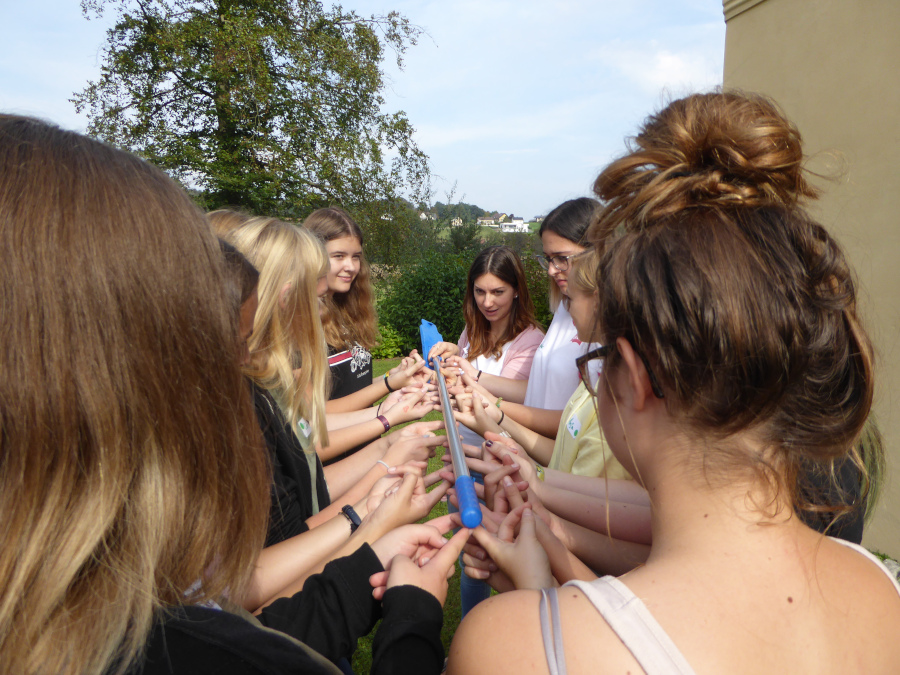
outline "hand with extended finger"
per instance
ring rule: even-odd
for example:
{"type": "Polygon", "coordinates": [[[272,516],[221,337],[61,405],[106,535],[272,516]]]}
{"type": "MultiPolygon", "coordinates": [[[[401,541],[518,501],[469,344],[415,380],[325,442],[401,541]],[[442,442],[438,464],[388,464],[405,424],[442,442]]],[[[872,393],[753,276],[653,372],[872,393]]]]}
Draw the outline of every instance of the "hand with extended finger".
{"type": "Polygon", "coordinates": [[[382,414],[388,421],[391,427],[406,422],[417,420],[438,407],[435,402],[433,394],[424,387],[403,395],[399,402],[388,410],[382,410],[382,414]]]}
{"type": "Polygon", "coordinates": [[[388,442],[390,446],[399,440],[414,437],[434,437],[437,430],[444,428],[444,424],[443,420],[436,420],[427,422],[415,422],[397,430],[393,430],[384,437],[388,442]]]}
{"type": "Polygon", "coordinates": [[[376,598],[383,597],[384,592],[394,587],[408,585],[419,587],[431,594],[443,605],[446,600],[449,578],[453,576],[456,560],[472,531],[463,527],[425,562],[426,556],[421,556],[418,564],[407,557],[400,555],[394,557],[387,572],[376,574],[369,578],[374,589],[373,594],[376,598]]]}
{"type": "Polygon", "coordinates": [[[548,557],[536,536],[534,516],[529,503],[523,503],[510,512],[501,525],[496,535],[492,535],[482,528],[475,530],[473,535],[492,560],[510,579],[517,589],[530,589],[535,590],[549,587],[554,585],[548,557]]]}
{"type": "Polygon", "coordinates": [[[434,455],[435,448],[445,445],[447,441],[445,436],[419,435],[400,437],[394,442],[389,444],[381,459],[390,466],[395,466],[412,461],[426,461],[434,455]]]}
{"type": "Polygon", "coordinates": [[[406,474],[411,474],[415,476],[423,476],[424,472],[427,468],[427,462],[423,461],[412,461],[405,464],[388,468],[387,473],[376,481],[372,488],[370,489],[365,501],[365,514],[370,513],[376,509],[384,499],[387,491],[392,488],[398,485],[406,474]]]}
{"type": "Polygon", "coordinates": [[[446,360],[451,357],[455,356],[459,353],[459,349],[457,345],[453,343],[443,341],[434,344],[429,351],[426,360],[430,363],[434,357],[440,358],[446,360]]]}
{"type": "Polygon", "coordinates": [[[432,558],[435,552],[443,548],[447,540],[442,536],[454,528],[450,517],[445,515],[424,524],[409,524],[396,528],[373,542],[371,547],[381,563],[385,570],[389,570],[393,559],[400,554],[415,562],[423,564],[432,558]]]}
{"type": "Polygon", "coordinates": [[[402,481],[388,488],[380,505],[366,517],[378,526],[379,537],[398,526],[415,522],[425,517],[447,492],[450,486],[447,482],[440,484],[429,492],[426,489],[423,478],[408,474],[402,477],[402,481]]]}
{"type": "Polygon", "coordinates": [[[505,491],[501,489],[501,481],[506,478],[519,471],[519,465],[506,457],[505,456],[503,465],[484,475],[484,499],[485,503],[490,510],[495,510],[495,494],[499,491],[505,494],[505,491]]]}
{"type": "MultiPolygon", "coordinates": [[[[473,536],[467,543],[463,551],[462,560],[464,567],[464,573],[471,578],[486,581],[491,587],[499,592],[515,590],[515,586],[506,574],[500,570],[473,536]]],[[[482,527],[489,533],[496,536],[507,514],[489,511],[482,504],[482,527]]],[[[512,537],[508,541],[513,542],[512,537]]]]}
{"type": "Polygon", "coordinates": [[[468,360],[459,356],[454,356],[446,359],[445,362],[448,367],[456,370],[458,374],[468,376],[471,380],[476,381],[480,377],[478,369],[468,360]]]}

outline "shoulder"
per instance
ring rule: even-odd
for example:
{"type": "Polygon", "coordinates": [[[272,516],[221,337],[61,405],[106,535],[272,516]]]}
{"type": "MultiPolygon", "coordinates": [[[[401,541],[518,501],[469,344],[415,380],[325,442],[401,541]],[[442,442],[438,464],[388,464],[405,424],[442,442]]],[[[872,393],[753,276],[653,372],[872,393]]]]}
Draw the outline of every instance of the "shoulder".
{"type": "Polygon", "coordinates": [[[513,591],[495,596],[479,604],[466,616],[455,633],[450,649],[447,674],[452,675],[491,675],[498,672],[534,673],[547,674],[546,661],[543,652],[539,614],[540,593],[536,591],[513,591]]]}
{"type": "Polygon", "coordinates": [[[544,333],[535,326],[529,326],[515,337],[510,344],[510,349],[523,350],[531,348],[537,349],[544,337],[544,333]]]}
{"type": "Polygon", "coordinates": [[[457,345],[461,349],[469,343],[468,335],[467,332],[467,328],[464,328],[459,338],[457,345]]]}

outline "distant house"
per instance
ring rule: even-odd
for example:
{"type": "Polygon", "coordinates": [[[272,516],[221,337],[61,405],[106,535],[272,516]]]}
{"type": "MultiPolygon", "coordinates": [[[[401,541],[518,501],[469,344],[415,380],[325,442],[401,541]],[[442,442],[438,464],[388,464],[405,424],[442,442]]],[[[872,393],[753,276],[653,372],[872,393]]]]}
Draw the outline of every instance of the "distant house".
{"type": "Polygon", "coordinates": [[[451,227],[460,227],[464,224],[462,218],[458,217],[454,217],[450,222],[451,227]]]}
{"type": "Polygon", "coordinates": [[[533,218],[532,222],[538,223],[542,223],[545,217],[546,216],[541,215],[533,218]]]}
{"type": "Polygon", "coordinates": [[[506,232],[528,232],[529,229],[523,218],[511,215],[507,222],[503,222],[500,226],[501,231],[506,232]]]}
{"type": "Polygon", "coordinates": [[[486,216],[478,217],[476,222],[480,226],[488,226],[492,227],[496,225],[496,220],[493,216],[487,215],[486,216]]]}
{"type": "Polygon", "coordinates": [[[419,213],[420,220],[432,220],[432,221],[436,220],[436,216],[434,213],[426,212],[425,213],[424,211],[419,213]]]}
{"type": "Polygon", "coordinates": [[[504,213],[500,213],[496,218],[496,223],[501,224],[508,220],[509,216],[504,213]]]}

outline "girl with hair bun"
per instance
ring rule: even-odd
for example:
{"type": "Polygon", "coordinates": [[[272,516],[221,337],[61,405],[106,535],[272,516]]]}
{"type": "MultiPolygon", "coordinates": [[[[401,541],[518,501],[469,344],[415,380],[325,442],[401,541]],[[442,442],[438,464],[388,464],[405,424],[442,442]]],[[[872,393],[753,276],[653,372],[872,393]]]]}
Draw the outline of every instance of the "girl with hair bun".
{"type": "Polygon", "coordinates": [[[542,548],[533,545],[534,520],[526,504],[518,542],[508,544],[477,530],[474,535],[519,588],[477,608],[459,627],[452,648],[448,673],[565,673],[567,664],[579,672],[711,673],[716,672],[894,672],[900,652],[892,627],[900,624],[900,587],[890,573],[861,547],[817,533],[795,514],[822,504],[809,504],[803,484],[809,462],[825,469],[848,460],[857,465],[867,493],[866,452],[880,452],[877,445],[857,444],[872,405],[874,378],[871,346],[857,316],[855,282],[840,246],[801,206],[815,191],[805,178],[800,134],[771,101],[758,96],[729,92],[690,96],[676,101],[646,121],[627,155],[603,170],[594,187],[606,205],[592,234],[600,255],[598,328],[602,345],[583,358],[605,361],[596,389],[599,420],[613,452],[650,494],[653,544],[647,563],[622,577],[573,582],[557,594],[553,582],[542,548]],[[482,637],[488,630],[494,639],[487,647],[482,637]]]}

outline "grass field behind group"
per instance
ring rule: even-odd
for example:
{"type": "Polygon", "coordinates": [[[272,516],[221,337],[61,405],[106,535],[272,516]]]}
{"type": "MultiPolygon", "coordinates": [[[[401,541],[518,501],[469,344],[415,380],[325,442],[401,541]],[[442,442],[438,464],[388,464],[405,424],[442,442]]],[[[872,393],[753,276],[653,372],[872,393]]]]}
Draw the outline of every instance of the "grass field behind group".
{"type": "MultiPolygon", "coordinates": [[[[460,621],[459,571],[458,565],[454,575],[449,581],[449,589],[447,599],[444,608],[444,620],[441,637],[446,652],[448,649],[454,633],[460,621]]],[[[374,636],[377,631],[377,627],[369,635],[359,639],[357,650],[352,661],[353,670],[358,675],[363,675],[370,672],[372,661],[371,653],[374,636]]],[[[400,358],[373,361],[373,380],[376,380],[389,370],[399,364],[400,358]]],[[[447,513],[447,507],[445,502],[439,502],[425,520],[429,520],[447,513]]],[[[437,457],[430,460],[428,472],[438,470],[442,465],[439,452],[437,457]]],[[[424,417],[423,421],[440,420],[443,415],[435,410],[424,417]]],[[[445,431],[441,430],[436,433],[443,435],[445,431]]]]}

